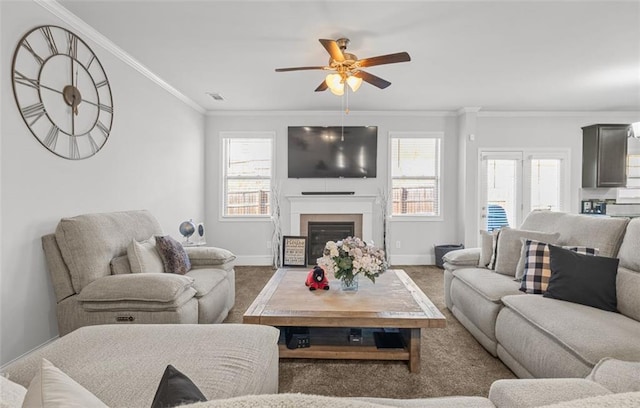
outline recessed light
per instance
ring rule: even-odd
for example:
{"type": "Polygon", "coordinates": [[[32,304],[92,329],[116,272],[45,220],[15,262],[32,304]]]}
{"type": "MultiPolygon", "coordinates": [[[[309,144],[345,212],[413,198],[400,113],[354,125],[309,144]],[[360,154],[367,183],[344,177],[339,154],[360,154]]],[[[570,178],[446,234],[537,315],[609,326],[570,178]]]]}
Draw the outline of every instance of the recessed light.
{"type": "Polygon", "coordinates": [[[220,93],[216,92],[206,92],[206,94],[216,101],[224,101],[224,98],[220,93]]]}

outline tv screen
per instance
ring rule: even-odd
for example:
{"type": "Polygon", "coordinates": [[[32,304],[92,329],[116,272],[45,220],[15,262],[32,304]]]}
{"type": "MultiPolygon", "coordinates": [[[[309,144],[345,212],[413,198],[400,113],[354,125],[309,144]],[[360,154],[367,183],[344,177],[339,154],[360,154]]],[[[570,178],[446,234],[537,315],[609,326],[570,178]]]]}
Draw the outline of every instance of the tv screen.
{"type": "Polygon", "coordinates": [[[300,126],[300,127],[288,127],[288,178],[376,178],[377,150],[377,126],[349,126],[343,128],[339,126],[321,127],[300,126]]]}

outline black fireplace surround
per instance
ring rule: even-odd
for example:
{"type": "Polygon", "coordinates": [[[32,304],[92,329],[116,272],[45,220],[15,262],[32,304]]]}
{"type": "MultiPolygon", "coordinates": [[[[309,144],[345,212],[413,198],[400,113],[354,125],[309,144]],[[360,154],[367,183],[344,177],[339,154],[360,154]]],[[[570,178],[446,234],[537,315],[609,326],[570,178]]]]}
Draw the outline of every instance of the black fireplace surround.
{"type": "Polygon", "coordinates": [[[310,221],[308,224],[308,258],[308,264],[315,265],[318,258],[322,257],[324,248],[327,241],[338,241],[354,235],[355,223],[353,222],[342,222],[310,221]]]}

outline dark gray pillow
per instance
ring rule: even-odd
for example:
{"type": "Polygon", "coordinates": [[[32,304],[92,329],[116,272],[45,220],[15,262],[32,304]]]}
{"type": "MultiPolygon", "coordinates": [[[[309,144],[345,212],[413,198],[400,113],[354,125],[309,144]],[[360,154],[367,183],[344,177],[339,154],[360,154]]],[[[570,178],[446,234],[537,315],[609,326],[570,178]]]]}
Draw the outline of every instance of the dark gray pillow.
{"type": "Polygon", "coordinates": [[[183,275],[187,273],[191,268],[191,264],[188,256],[185,250],[181,244],[169,235],[165,236],[156,236],[156,248],[162,260],[165,273],[175,273],[183,275]]]}
{"type": "Polygon", "coordinates": [[[611,258],[581,254],[549,244],[551,273],[547,290],[542,296],[567,301],[594,307],[607,311],[617,312],[616,278],[619,259],[611,258]]]}
{"type": "Polygon", "coordinates": [[[164,408],[175,407],[192,403],[207,401],[206,398],[198,388],[188,377],[171,365],[167,365],[153,400],[151,408],[164,408]]]}

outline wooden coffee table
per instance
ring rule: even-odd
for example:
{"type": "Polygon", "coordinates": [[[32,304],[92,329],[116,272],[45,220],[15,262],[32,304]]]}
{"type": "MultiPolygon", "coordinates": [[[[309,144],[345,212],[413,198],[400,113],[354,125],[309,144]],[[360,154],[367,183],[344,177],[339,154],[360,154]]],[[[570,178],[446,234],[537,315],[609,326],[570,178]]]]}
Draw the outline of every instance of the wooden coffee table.
{"type": "Polygon", "coordinates": [[[288,349],[285,344],[280,344],[280,358],[346,359],[397,360],[408,361],[410,372],[420,371],[421,332],[422,328],[442,328],[446,326],[446,319],[430,300],[403,270],[388,270],[377,279],[375,284],[365,277],[360,278],[358,292],[345,292],[340,289],[340,283],[337,279],[330,280],[331,290],[309,291],[304,284],[308,270],[282,268],[276,272],[251,305],[243,316],[243,323],[269,325],[282,328],[291,327],[309,327],[311,332],[311,346],[307,348],[288,349]],[[377,348],[371,334],[377,331],[397,332],[403,339],[403,348],[377,348]],[[364,335],[360,344],[349,343],[348,334],[351,328],[361,328],[364,335]]]}

